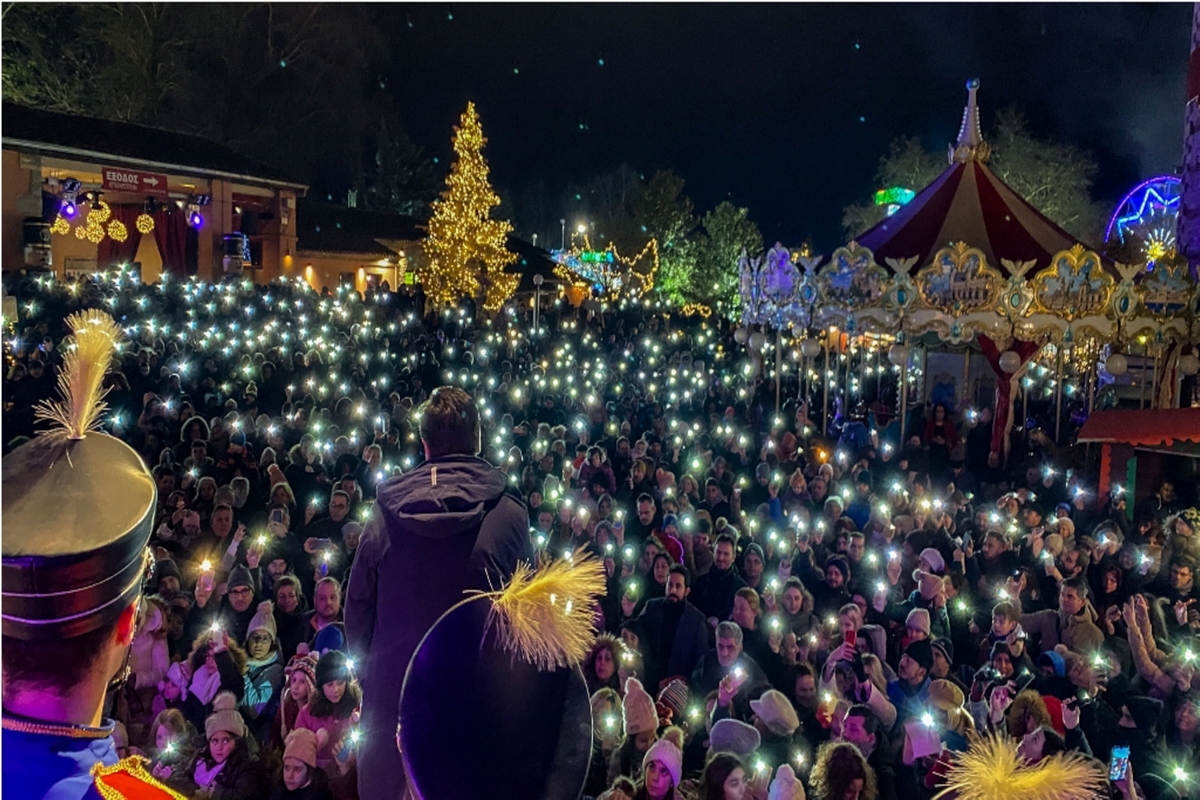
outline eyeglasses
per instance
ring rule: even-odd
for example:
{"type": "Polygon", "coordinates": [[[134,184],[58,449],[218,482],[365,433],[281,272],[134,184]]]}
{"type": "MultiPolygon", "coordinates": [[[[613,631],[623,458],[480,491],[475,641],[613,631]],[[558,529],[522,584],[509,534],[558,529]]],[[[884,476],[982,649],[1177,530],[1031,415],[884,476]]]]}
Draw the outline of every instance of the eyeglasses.
{"type": "Polygon", "coordinates": [[[249,587],[241,587],[230,589],[228,593],[231,595],[236,595],[240,596],[245,595],[252,594],[253,590],[249,587]]]}

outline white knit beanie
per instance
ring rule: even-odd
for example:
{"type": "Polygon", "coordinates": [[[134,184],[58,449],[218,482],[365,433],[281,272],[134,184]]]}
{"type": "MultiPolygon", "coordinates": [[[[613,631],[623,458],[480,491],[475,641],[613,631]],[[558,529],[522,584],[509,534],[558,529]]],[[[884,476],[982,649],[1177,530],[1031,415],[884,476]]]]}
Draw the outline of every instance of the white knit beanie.
{"type": "Polygon", "coordinates": [[[671,775],[673,782],[673,786],[679,786],[682,776],[682,753],[674,743],[666,739],[658,739],[646,752],[643,758],[642,766],[644,775],[650,761],[657,760],[671,775]]]}
{"type": "Polygon", "coordinates": [[[927,609],[920,608],[914,608],[908,614],[906,620],[906,627],[913,628],[923,631],[927,636],[931,635],[931,617],[927,609]]]}
{"type": "Polygon", "coordinates": [[[805,796],[803,786],[797,779],[793,769],[790,765],[785,763],[778,768],[775,778],[769,786],[768,800],[804,800],[805,796]]]}
{"type": "Polygon", "coordinates": [[[945,562],[943,557],[939,551],[931,547],[923,549],[917,558],[924,559],[929,565],[933,572],[940,575],[945,572],[945,562]]]}
{"type": "Polygon", "coordinates": [[[623,703],[626,736],[634,736],[645,731],[656,731],[658,727],[658,718],[653,699],[644,689],[640,681],[635,678],[629,678],[626,684],[626,691],[623,703]]]}
{"type": "Polygon", "coordinates": [[[247,631],[247,637],[256,631],[264,631],[270,634],[273,640],[277,640],[277,629],[273,614],[274,605],[272,601],[267,600],[260,603],[255,614],[249,624],[247,631]]]}

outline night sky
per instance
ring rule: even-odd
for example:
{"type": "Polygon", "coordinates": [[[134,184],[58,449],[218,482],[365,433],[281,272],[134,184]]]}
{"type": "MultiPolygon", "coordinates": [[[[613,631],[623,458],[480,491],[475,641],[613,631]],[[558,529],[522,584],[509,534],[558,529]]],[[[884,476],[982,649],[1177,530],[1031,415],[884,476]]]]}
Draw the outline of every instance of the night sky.
{"type": "Polygon", "coordinates": [[[399,5],[379,7],[395,56],[386,79],[410,136],[448,163],[451,127],[469,99],[477,103],[488,139],[494,184],[513,194],[542,179],[556,199],[564,186],[628,163],[644,173],[667,167],[681,174],[700,213],[727,199],[747,207],[768,241],[795,245],[811,234],[821,249],[840,244],[842,208],[872,192],[879,158],[896,135],[919,135],[928,147],[944,148],[957,134],[969,77],[981,78],[980,102],[985,133],[996,110],[1015,103],[1027,114],[1035,134],[1088,148],[1101,166],[1095,195],[1114,204],[1138,179],[1175,170],[1181,160],[1185,74],[1189,51],[1192,5],[1061,4],[895,5],[399,5]]]}

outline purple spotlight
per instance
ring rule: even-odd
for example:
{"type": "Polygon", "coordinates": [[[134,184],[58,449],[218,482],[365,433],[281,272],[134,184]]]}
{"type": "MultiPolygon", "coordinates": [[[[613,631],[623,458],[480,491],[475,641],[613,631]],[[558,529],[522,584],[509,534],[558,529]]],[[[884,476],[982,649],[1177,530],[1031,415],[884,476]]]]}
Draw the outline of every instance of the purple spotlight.
{"type": "Polygon", "coordinates": [[[60,208],[62,215],[66,218],[70,219],[75,217],[77,212],[76,204],[72,201],[63,201],[60,208]]]}
{"type": "Polygon", "coordinates": [[[198,229],[202,227],[203,221],[201,214],[197,211],[191,211],[188,215],[188,222],[190,226],[198,229]]]}

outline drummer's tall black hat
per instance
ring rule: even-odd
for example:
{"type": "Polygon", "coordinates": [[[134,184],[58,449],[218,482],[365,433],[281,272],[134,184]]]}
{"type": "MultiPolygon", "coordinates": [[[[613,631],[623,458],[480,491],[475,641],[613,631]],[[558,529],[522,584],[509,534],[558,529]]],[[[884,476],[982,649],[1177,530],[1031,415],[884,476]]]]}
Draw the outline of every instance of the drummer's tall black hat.
{"type": "Polygon", "coordinates": [[[578,797],[586,780],[592,747],[591,708],[586,683],[579,666],[594,642],[593,606],[606,589],[602,563],[583,551],[535,570],[522,564],[502,591],[479,594],[454,606],[427,632],[409,664],[400,701],[400,744],[410,789],[417,800],[452,800],[487,797],[491,800],[567,800],[578,797]]]}
{"type": "Polygon", "coordinates": [[[95,310],[76,313],[66,320],[74,335],[68,340],[58,382],[60,399],[37,405],[36,418],[50,422],[50,428],[3,458],[2,569],[2,628],[4,637],[25,641],[43,641],[81,636],[113,623],[139,595],[153,563],[148,546],[156,503],[155,483],[138,455],[126,444],[98,430],[104,413],[102,382],[122,334],[110,316],[95,310]]]}

